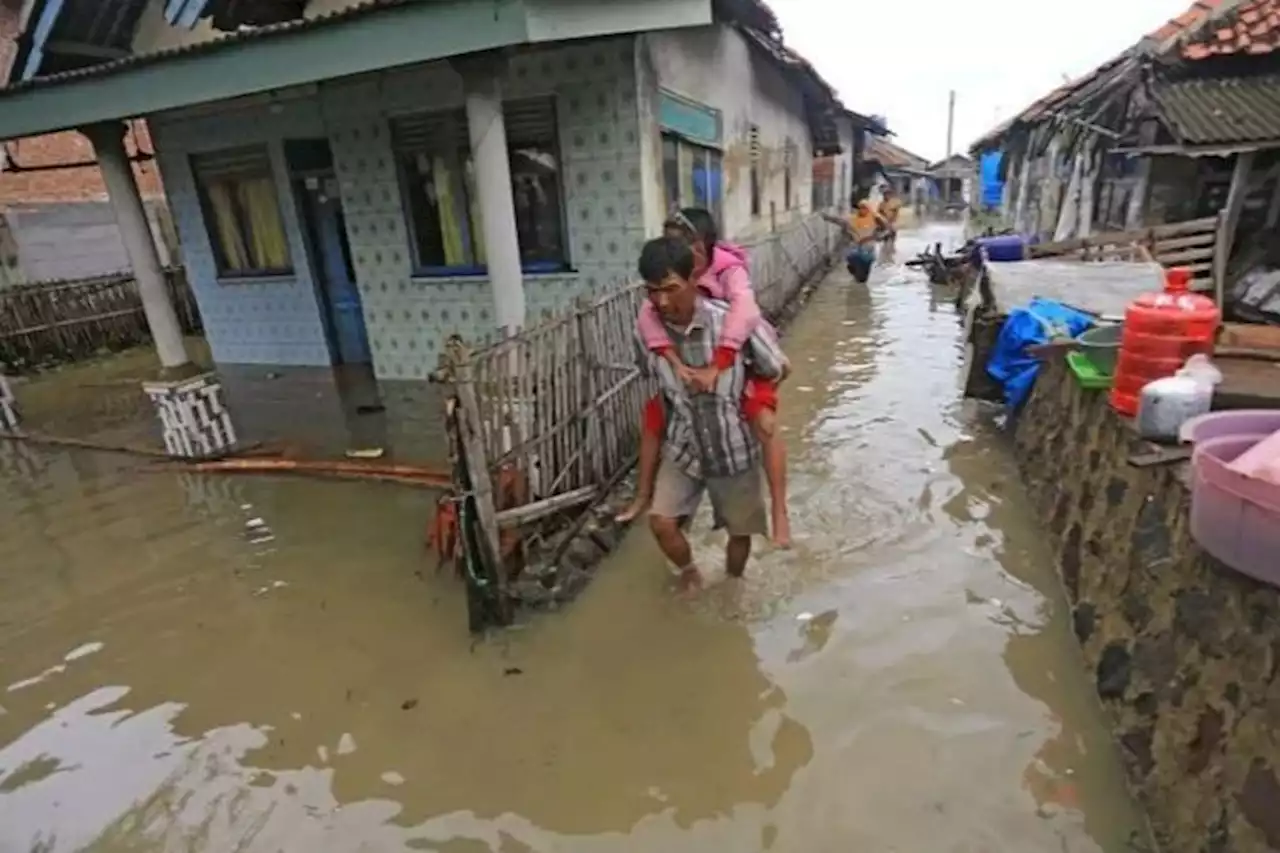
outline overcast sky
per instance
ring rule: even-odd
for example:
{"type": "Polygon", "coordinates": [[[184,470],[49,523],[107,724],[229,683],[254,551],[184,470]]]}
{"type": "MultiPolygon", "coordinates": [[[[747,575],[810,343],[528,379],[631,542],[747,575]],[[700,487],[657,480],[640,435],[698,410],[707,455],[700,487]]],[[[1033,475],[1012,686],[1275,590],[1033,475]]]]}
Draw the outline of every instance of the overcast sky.
{"type": "Polygon", "coordinates": [[[1063,81],[1063,75],[1078,76],[1107,60],[1191,5],[1191,0],[1075,0],[1057,5],[1026,0],[893,0],[877,3],[830,0],[769,0],[783,27],[785,43],[805,56],[836,89],[848,107],[861,113],[885,116],[898,144],[934,161],[945,155],[948,90],[957,90],[955,149],[960,151],[1000,121],[1016,113],[1063,81]]]}

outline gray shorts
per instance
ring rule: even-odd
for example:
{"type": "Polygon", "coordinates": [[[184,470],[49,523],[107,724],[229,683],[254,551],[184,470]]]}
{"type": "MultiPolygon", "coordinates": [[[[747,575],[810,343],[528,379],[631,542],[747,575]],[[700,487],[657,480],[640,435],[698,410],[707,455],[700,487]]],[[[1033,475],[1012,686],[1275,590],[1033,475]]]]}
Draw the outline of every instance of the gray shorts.
{"type": "Polygon", "coordinates": [[[758,467],[740,475],[702,480],[691,477],[680,468],[663,459],[656,478],[650,515],[666,518],[690,518],[697,512],[704,490],[709,494],[713,510],[715,529],[725,528],[730,536],[768,535],[767,513],[762,495],[762,474],[758,467]]]}

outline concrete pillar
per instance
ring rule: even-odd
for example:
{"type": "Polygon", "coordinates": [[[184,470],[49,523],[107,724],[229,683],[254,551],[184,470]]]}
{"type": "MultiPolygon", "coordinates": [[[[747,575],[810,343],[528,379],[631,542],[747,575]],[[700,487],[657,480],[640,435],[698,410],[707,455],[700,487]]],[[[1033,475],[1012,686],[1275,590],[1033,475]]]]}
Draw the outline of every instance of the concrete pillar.
{"type": "Polygon", "coordinates": [[[93,145],[121,237],[134,274],[148,324],[163,371],[171,376],[190,371],[190,359],[186,351],[180,324],[169,294],[149,224],[124,143],[125,124],[116,122],[108,122],[87,127],[81,130],[93,145]]]}
{"type": "Polygon", "coordinates": [[[495,54],[455,61],[455,66],[463,78],[465,90],[465,108],[474,167],[475,183],[498,327],[513,332],[523,328],[526,308],[502,102],[501,77],[506,61],[495,54]]]}

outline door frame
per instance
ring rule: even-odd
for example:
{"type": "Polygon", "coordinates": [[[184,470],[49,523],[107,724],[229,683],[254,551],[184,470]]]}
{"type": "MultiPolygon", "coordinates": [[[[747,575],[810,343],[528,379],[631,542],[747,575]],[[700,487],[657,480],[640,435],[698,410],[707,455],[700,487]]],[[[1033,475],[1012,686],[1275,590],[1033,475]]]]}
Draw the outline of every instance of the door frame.
{"type": "MultiPolygon", "coordinates": [[[[317,225],[310,211],[307,183],[312,180],[337,180],[336,170],[332,163],[323,167],[298,168],[290,161],[288,141],[323,142],[330,146],[328,137],[308,137],[295,140],[286,140],[283,146],[290,189],[311,272],[311,283],[320,316],[331,365],[345,364],[339,343],[334,309],[328,287],[328,271],[319,246],[320,237],[316,230],[317,225]]],[[[349,236],[345,231],[345,218],[342,230],[349,244],[349,236]]],[[[353,268],[353,283],[358,287],[353,268]]]]}

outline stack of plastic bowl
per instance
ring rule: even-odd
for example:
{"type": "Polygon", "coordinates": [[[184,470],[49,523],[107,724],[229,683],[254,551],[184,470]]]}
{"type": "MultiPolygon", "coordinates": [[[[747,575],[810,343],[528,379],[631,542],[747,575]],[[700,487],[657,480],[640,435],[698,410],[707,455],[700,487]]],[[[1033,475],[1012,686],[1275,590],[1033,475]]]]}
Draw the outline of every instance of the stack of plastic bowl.
{"type": "Polygon", "coordinates": [[[1237,410],[1211,413],[1190,420],[1182,427],[1181,438],[1196,444],[1192,459],[1192,491],[1190,528],[1193,539],[1208,553],[1231,568],[1274,586],[1280,586],[1280,487],[1236,472],[1229,466],[1242,454],[1280,429],[1280,410],[1237,410]]]}

